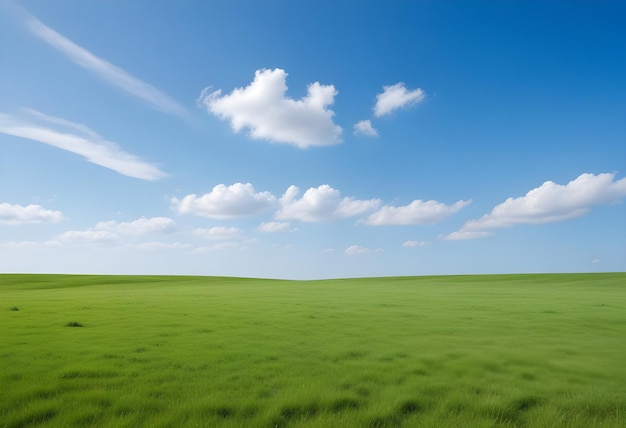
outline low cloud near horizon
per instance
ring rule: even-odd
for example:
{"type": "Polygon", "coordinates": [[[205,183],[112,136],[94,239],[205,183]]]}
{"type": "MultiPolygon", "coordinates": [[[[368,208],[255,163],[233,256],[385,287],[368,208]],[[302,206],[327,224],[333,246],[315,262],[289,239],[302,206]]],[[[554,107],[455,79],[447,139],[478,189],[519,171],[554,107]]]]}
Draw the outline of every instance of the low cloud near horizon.
{"type": "Polygon", "coordinates": [[[615,173],[603,173],[596,175],[589,173],[584,173],[564,186],[547,180],[542,185],[527,192],[524,196],[508,199],[494,207],[491,212],[476,220],[469,220],[457,231],[449,234],[445,238],[449,240],[464,240],[485,237],[492,235],[494,229],[513,227],[519,225],[531,225],[562,221],[585,215],[595,205],[611,203],[626,197],[626,178],[614,181],[615,173]]]}

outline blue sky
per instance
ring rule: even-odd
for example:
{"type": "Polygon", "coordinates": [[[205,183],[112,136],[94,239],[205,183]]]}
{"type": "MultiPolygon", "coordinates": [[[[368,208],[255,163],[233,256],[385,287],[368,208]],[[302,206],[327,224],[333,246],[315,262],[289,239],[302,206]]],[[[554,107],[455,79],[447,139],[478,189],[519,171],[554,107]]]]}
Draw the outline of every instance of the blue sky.
{"type": "Polygon", "coordinates": [[[0,272],[36,272],[224,275],[299,279],[370,276],[489,273],[626,271],[626,58],[626,6],[623,2],[517,1],[441,1],[399,2],[350,1],[108,2],[0,0],[0,272]]]}

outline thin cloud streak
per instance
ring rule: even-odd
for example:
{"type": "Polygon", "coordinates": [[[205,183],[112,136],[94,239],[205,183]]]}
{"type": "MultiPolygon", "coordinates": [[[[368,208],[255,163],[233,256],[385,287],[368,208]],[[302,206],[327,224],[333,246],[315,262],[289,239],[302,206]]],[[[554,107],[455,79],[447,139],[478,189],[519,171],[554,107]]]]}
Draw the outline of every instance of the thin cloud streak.
{"type": "Polygon", "coordinates": [[[153,86],[131,75],[122,69],[95,55],[86,49],[78,45],[44,24],[29,13],[25,21],[27,28],[36,36],[46,43],[65,54],[69,59],[78,65],[93,72],[111,84],[136,97],[141,99],[150,104],[153,108],[163,112],[187,118],[188,114],[186,109],[168,96],[153,86]]]}
{"type": "MultiPolygon", "coordinates": [[[[85,135],[80,135],[56,130],[9,115],[0,113],[0,133],[36,141],[46,144],[80,155],[90,162],[117,172],[123,175],[150,181],[159,180],[167,175],[156,166],[145,162],[139,158],[123,150],[116,144],[105,140],[96,133],[84,125],[71,122],[43,114],[35,111],[37,117],[51,123],[62,124],[71,129],[80,131],[85,135]]],[[[30,113],[35,110],[26,110],[30,113]]]]}

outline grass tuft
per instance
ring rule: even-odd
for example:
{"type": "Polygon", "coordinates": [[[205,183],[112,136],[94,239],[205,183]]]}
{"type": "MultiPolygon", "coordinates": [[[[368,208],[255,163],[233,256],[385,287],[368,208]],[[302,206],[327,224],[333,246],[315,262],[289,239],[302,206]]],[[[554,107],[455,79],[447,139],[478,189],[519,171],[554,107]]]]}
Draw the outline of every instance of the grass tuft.
{"type": "Polygon", "coordinates": [[[74,321],[73,321],[65,324],[66,327],[83,327],[85,326],[81,323],[74,321]]]}

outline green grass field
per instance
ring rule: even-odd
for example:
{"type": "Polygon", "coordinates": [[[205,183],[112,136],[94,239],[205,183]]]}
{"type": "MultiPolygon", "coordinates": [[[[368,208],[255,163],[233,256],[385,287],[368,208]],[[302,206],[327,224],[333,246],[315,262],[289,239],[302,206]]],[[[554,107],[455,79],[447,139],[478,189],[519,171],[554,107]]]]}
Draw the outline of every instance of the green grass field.
{"type": "Polygon", "coordinates": [[[316,281],[286,281],[209,277],[14,275],[0,275],[0,427],[52,426],[153,427],[416,427],[522,427],[626,427],[626,273],[597,274],[512,275],[374,278],[316,281]]]}

